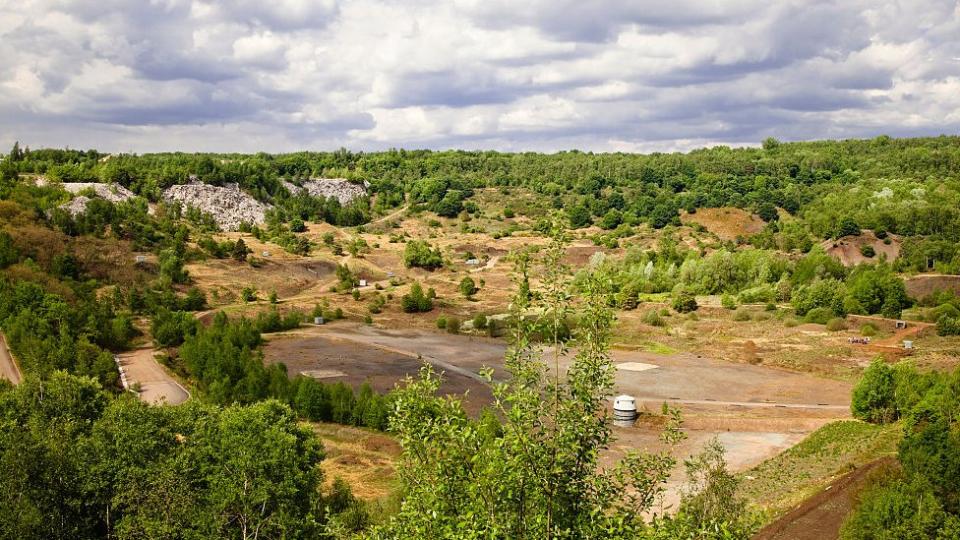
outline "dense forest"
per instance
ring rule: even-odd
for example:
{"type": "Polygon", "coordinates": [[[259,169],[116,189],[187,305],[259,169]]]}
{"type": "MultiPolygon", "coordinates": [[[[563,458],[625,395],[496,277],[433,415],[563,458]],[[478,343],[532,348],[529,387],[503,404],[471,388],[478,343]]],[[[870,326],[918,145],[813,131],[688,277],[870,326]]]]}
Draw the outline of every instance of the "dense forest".
{"type": "MultiPolygon", "coordinates": [[[[0,382],[0,534],[10,538],[312,538],[351,534],[368,526],[370,517],[340,482],[323,489],[321,444],[299,421],[325,421],[392,431],[404,444],[401,505],[392,520],[366,531],[375,537],[618,538],[742,538],[757,528],[757,517],[746,511],[715,448],[698,457],[692,475],[707,478],[672,517],[643,520],[675,459],[658,453],[631,457],[613,474],[598,467],[597,454],[611,438],[602,400],[612,386],[607,349],[612,313],[656,298],[681,313],[697,310],[697,295],[722,295],[724,308],[746,303],[788,308],[805,321],[823,324],[855,313],[897,318],[911,308],[943,335],[960,335],[960,299],[946,291],[915,299],[907,296],[902,275],[915,272],[960,273],[960,137],[782,143],[770,138],[760,148],[710,148],[682,154],[507,153],[454,151],[306,152],[279,155],[183,154],[112,155],[93,151],[13,148],[0,163],[0,326],[27,377],[19,387],[0,382]],[[163,188],[192,181],[221,185],[234,182],[256,199],[273,204],[265,224],[245,224],[245,230],[303,256],[318,248],[301,235],[305,220],[355,227],[400,208],[454,219],[479,214],[475,196],[481,189],[526,190],[537,198],[528,228],[544,236],[596,225],[601,241],[616,243],[641,228],[661,230],[654,250],[625,245],[623,257],[610,257],[561,277],[547,254],[538,273],[550,282],[536,294],[523,282],[509,326],[511,383],[495,388],[498,409],[471,419],[457,401],[435,397],[439,383],[432,373],[389,395],[288,375],[283,364],[264,365],[261,334],[296,327],[307,314],[271,310],[251,318],[216,315],[208,326],[197,323],[196,313],[209,308],[206,293],[193,285],[186,263],[215,257],[250,262],[244,241],[215,241],[216,226],[207,215],[161,201],[163,188]],[[150,337],[158,347],[175,351],[169,365],[190,380],[198,398],[181,407],[149,407],[123,393],[113,356],[140,337],[135,320],[148,320],[150,337]],[[686,245],[676,239],[680,215],[727,205],[746,209],[765,221],[762,232],[705,250],[686,245]],[[860,235],[867,229],[880,240],[895,234],[903,243],[899,258],[846,267],[818,246],[821,240],[860,235]],[[561,387],[533,362],[539,341],[569,341],[582,347],[576,377],[561,387]],[[71,198],[56,182],[111,182],[131,189],[138,197],[118,204],[96,198],[76,217],[59,208],[71,198]],[[291,193],[283,183],[338,176],[369,185],[369,195],[342,207],[336,200],[291,193]],[[530,327],[523,309],[564,314],[553,327],[530,327]],[[550,285],[569,292],[580,304],[549,304],[550,285]],[[137,251],[155,254],[156,263],[127,265],[137,251]],[[628,488],[641,497],[626,504],[616,496],[628,488]],[[552,392],[567,399],[542,404],[539,396],[552,392]],[[54,181],[43,186],[25,180],[38,174],[54,181]]],[[[956,538],[959,534],[958,372],[937,375],[879,363],[870,366],[853,396],[853,413],[867,422],[904,422],[907,431],[898,453],[903,467],[868,495],[843,533],[850,538],[871,538],[869,530],[895,530],[900,537],[956,538]]],[[[427,241],[409,240],[402,261],[409,267],[442,268],[445,256],[427,241]]],[[[410,313],[432,311],[434,298],[418,285],[402,302],[410,313]]],[[[319,305],[313,314],[335,320],[339,314],[319,305]]],[[[344,266],[342,281],[351,289],[354,278],[344,266]]]]}

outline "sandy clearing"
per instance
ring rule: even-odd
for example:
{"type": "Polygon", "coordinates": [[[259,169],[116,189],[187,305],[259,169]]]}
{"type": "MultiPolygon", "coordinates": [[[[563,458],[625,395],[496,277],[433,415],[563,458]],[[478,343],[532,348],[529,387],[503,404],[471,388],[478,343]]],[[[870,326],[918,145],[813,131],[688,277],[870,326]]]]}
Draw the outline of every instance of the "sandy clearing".
{"type": "Polygon", "coordinates": [[[6,339],[4,335],[0,332],[0,376],[8,380],[15,385],[21,383],[23,378],[20,370],[7,345],[6,339]]]}
{"type": "Polygon", "coordinates": [[[153,404],[177,405],[187,400],[190,396],[189,392],[178,383],[155,359],[157,351],[151,348],[143,348],[123,353],[118,355],[118,363],[131,386],[139,384],[140,388],[139,396],[142,401],[153,404]]]}

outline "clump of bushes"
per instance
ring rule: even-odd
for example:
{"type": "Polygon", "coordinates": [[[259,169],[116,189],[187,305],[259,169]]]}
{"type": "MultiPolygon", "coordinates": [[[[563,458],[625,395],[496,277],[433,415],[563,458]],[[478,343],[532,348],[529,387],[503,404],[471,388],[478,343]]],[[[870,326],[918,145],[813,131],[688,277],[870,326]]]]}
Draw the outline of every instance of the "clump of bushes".
{"type": "Polygon", "coordinates": [[[821,324],[826,324],[835,317],[833,310],[821,307],[812,309],[805,314],[804,321],[808,323],[821,324]]]}
{"type": "Polygon", "coordinates": [[[645,324],[652,326],[658,327],[662,327],[666,325],[666,323],[662,316],[659,314],[657,310],[653,309],[653,310],[648,311],[641,317],[641,321],[645,324]]]}
{"type": "Polygon", "coordinates": [[[686,290],[680,290],[675,296],[672,302],[672,308],[679,313],[688,313],[697,310],[699,306],[693,293],[686,290]]]}
{"type": "Polygon", "coordinates": [[[834,317],[829,320],[826,324],[827,330],[834,332],[848,329],[847,328],[846,320],[838,317],[834,317]]]}
{"type": "Polygon", "coordinates": [[[411,241],[406,244],[403,256],[403,261],[406,267],[417,267],[432,270],[441,267],[443,264],[442,255],[439,248],[434,248],[428,243],[424,241],[417,240],[411,241]]]}
{"type": "Polygon", "coordinates": [[[472,319],[473,328],[476,330],[483,330],[487,329],[488,323],[487,317],[483,314],[478,314],[472,319]]]}
{"type": "Polygon", "coordinates": [[[954,318],[944,315],[939,318],[936,325],[937,334],[940,336],[951,336],[960,335],[960,318],[954,318]]]}
{"type": "Polygon", "coordinates": [[[749,321],[751,318],[749,312],[743,309],[739,309],[734,312],[733,319],[734,321],[741,322],[749,321]]]}
{"type": "Polygon", "coordinates": [[[448,333],[452,334],[456,334],[460,332],[461,323],[459,319],[452,317],[447,319],[446,325],[446,329],[448,333]]]}
{"type": "Polygon", "coordinates": [[[878,328],[874,324],[870,323],[866,323],[860,327],[860,335],[867,337],[871,337],[876,336],[878,332],[878,328]]]}
{"type": "Polygon", "coordinates": [[[401,301],[401,306],[404,312],[409,313],[430,312],[433,308],[433,300],[423,291],[422,286],[418,283],[414,283],[411,287],[410,292],[402,296],[401,301]]]}

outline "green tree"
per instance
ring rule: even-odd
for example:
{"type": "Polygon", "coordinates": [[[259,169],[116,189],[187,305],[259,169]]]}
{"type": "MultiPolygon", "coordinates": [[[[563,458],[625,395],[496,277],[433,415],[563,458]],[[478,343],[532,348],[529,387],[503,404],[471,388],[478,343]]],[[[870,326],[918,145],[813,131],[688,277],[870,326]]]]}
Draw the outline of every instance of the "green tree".
{"type": "Polygon", "coordinates": [[[863,375],[854,388],[851,401],[851,412],[855,417],[868,422],[879,423],[891,422],[897,418],[898,414],[896,406],[896,387],[893,368],[880,359],[875,359],[865,371],[863,375]]]}
{"type": "Polygon", "coordinates": [[[428,242],[416,240],[407,243],[404,250],[403,260],[406,267],[418,267],[431,270],[441,267],[443,263],[442,255],[439,248],[433,248],[428,242]]]}

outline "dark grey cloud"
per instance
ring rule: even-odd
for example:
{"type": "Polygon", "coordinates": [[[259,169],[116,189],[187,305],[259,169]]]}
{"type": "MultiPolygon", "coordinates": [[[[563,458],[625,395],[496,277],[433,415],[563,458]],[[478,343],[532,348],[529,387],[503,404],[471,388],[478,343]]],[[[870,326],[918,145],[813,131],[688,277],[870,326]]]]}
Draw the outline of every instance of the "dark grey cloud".
{"type": "Polygon", "coordinates": [[[153,0],[28,0],[0,5],[0,146],[19,138],[32,146],[54,144],[143,151],[156,149],[285,150],[347,146],[360,149],[406,146],[522,149],[671,150],[706,144],[754,144],[770,135],[786,139],[956,133],[960,125],[960,11],[956,0],[918,0],[908,3],[865,0],[708,0],[593,1],[535,0],[519,3],[508,0],[153,0]]]}

